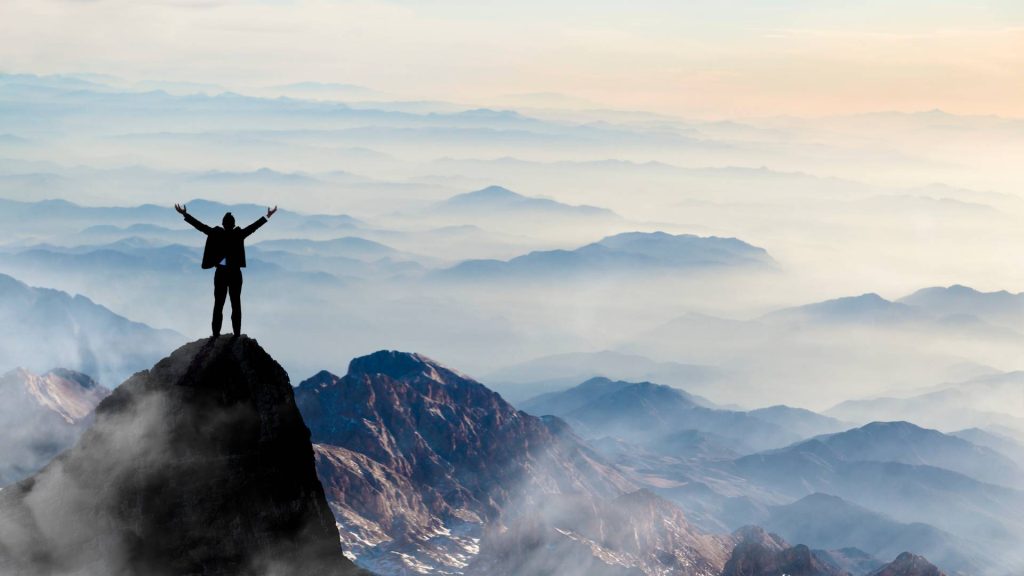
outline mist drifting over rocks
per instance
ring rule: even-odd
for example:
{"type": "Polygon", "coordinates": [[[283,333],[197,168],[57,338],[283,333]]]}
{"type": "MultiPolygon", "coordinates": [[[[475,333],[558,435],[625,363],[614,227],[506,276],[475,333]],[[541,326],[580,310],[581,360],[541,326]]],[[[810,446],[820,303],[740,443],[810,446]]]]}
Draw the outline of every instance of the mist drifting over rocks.
{"type": "Polygon", "coordinates": [[[124,383],[97,407],[95,421],[76,445],[33,477],[0,491],[0,572],[22,574],[128,575],[233,574],[354,574],[359,572],[342,554],[335,525],[315,472],[309,433],[297,411],[286,373],[254,340],[244,337],[194,341],[124,383]]]}

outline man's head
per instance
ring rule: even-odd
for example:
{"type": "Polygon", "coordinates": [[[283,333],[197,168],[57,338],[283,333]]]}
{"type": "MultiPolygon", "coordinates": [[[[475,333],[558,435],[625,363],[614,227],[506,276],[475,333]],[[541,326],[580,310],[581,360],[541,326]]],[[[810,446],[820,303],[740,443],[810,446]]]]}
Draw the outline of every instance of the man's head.
{"type": "Polygon", "coordinates": [[[223,228],[226,230],[232,230],[235,226],[235,220],[233,216],[229,211],[224,216],[222,222],[223,228]]]}

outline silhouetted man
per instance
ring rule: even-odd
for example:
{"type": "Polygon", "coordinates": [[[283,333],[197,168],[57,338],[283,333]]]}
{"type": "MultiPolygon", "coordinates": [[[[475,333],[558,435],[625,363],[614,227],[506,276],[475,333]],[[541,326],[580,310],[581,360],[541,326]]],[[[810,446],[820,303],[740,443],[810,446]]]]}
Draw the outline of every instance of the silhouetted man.
{"type": "Polygon", "coordinates": [[[219,336],[222,322],[222,311],[226,296],[230,295],[232,311],[231,315],[233,331],[236,336],[240,335],[241,319],[241,310],[240,295],[243,281],[241,269],[246,266],[244,239],[261,227],[277,211],[277,207],[268,208],[266,216],[244,228],[236,228],[234,218],[230,212],[225,214],[222,221],[222,227],[209,227],[187,213],[187,206],[175,204],[176,211],[183,215],[184,219],[195,228],[207,235],[202,262],[202,269],[216,268],[214,280],[215,288],[214,293],[215,299],[212,320],[212,332],[214,337],[219,336]]]}

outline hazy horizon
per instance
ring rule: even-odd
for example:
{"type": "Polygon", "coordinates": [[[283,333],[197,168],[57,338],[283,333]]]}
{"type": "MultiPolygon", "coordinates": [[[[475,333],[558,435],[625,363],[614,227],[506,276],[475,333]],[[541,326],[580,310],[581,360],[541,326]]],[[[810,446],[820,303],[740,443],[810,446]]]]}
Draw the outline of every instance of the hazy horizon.
{"type": "Polygon", "coordinates": [[[1022,116],[1020,67],[1024,32],[1024,9],[1012,1],[992,0],[970,3],[912,1],[860,3],[856,6],[798,0],[766,4],[750,0],[716,4],[646,0],[640,3],[562,1],[554,3],[522,2],[509,6],[444,0],[426,5],[400,1],[282,0],[95,0],[13,0],[0,8],[0,53],[7,72],[100,74],[121,77],[133,82],[189,82],[237,89],[278,86],[307,81],[344,84],[355,99],[439,100],[474,105],[551,108],[610,108],[651,111],[689,117],[722,119],[790,115],[811,116],[942,109],[956,114],[1022,116]]]}
{"type": "MultiPolygon", "coordinates": [[[[949,576],[1010,576],[1024,568],[1024,119],[1024,4],[1010,0],[778,1],[571,0],[503,2],[380,0],[8,0],[0,2],[0,409],[0,491],[0,567],[47,563],[46,546],[83,574],[131,565],[148,542],[131,526],[121,551],[118,518],[133,518],[174,542],[195,532],[179,515],[225,532],[200,535],[195,549],[235,540],[259,552],[281,534],[234,535],[233,528],[297,505],[231,499],[205,485],[226,477],[250,487],[263,469],[273,471],[266,495],[297,480],[324,524],[325,549],[380,574],[681,576],[906,574],[931,562],[949,576]],[[206,478],[179,464],[201,443],[245,451],[211,451],[211,470],[253,459],[249,446],[280,446],[289,458],[206,478]],[[214,290],[241,280],[241,339],[209,339],[214,290]],[[154,519],[144,498],[125,504],[142,466],[182,492],[173,514],[154,519]],[[240,237],[213,231],[175,211],[177,203],[205,225],[217,225],[228,210],[243,227],[280,208],[245,240],[246,267],[235,271],[240,237]],[[205,270],[203,231],[224,244],[225,268],[205,270]],[[82,524],[81,557],[66,549],[65,527],[82,524]],[[111,523],[75,511],[111,510],[111,523]],[[171,456],[161,437],[178,429],[171,456]]],[[[229,303],[219,334],[231,331],[229,303]]]]}

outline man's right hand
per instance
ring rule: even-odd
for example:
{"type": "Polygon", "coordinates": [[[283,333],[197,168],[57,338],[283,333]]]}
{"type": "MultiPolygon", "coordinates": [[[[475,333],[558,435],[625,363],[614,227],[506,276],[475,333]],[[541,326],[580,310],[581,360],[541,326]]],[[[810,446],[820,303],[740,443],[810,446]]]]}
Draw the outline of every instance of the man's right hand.
{"type": "Polygon", "coordinates": [[[187,213],[187,207],[184,205],[175,204],[174,206],[176,211],[182,215],[186,215],[187,213]]]}

